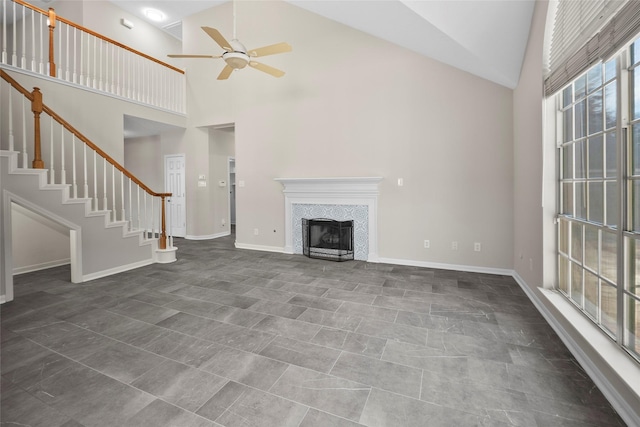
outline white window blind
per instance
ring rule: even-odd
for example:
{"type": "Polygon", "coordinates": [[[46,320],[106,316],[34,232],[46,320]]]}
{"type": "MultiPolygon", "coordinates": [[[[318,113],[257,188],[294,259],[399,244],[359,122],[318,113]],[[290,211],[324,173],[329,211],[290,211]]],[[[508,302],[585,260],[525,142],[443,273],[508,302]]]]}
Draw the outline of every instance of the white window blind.
{"type": "Polygon", "coordinates": [[[637,21],[634,17],[634,11],[640,11],[640,2],[635,0],[559,0],[553,27],[549,56],[549,72],[544,91],[549,95],[555,92],[571,81],[590,66],[626,43],[629,39],[622,41],[622,33],[628,34],[632,38],[638,28],[637,21]],[[614,32],[618,35],[612,39],[614,32]],[[614,50],[613,43],[617,44],[614,50]]]}

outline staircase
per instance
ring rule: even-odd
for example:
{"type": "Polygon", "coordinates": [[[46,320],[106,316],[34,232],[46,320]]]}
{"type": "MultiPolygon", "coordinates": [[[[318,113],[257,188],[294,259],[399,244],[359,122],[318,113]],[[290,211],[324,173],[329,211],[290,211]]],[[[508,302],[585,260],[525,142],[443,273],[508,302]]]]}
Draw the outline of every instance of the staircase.
{"type": "Polygon", "coordinates": [[[9,72],[18,72],[159,109],[181,114],[185,111],[184,88],[184,71],[128,47],[57,15],[53,9],[43,10],[21,0],[0,0],[0,35],[0,200],[0,303],[13,300],[12,238],[20,236],[12,236],[12,204],[16,204],[41,215],[69,230],[70,246],[71,280],[75,284],[154,263],[165,263],[177,260],[172,235],[165,227],[165,213],[171,194],[154,192],[99,147],[43,102],[43,95],[37,87],[30,92],[12,78],[9,72]]]}
{"type": "Polygon", "coordinates": [[[75,284],[154,263],[165,263],[177,260],[170,229],[168,235],[165,226],[165,210],[171,194],[154,192],[51,109],[42,100],[43,96],[36,87],[31,93],[17,83],[0,65],[0,189],[0,239],[0,303],[13,300],[12,229],[12,203],[16,204],[41,215],[69,230],[70,243],[71,279],[75,284]]]}

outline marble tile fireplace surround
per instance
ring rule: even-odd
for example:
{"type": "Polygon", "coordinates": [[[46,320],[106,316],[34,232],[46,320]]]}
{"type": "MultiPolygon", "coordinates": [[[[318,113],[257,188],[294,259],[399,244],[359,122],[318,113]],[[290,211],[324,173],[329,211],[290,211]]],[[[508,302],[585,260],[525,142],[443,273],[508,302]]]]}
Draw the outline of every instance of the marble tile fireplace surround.
{"type": "Polygon", "coordinates": [[[354,259],[377,262],[378,258],[377,217],[378,187],[381,177],[341,177],[339,178],[276,178],[283,186],[283,191],[285,198],[285,243],[284,252],[291,254],[302,254],[302,218],[320,218],[331,219],[339,221],[354,220],[354,259]]]}

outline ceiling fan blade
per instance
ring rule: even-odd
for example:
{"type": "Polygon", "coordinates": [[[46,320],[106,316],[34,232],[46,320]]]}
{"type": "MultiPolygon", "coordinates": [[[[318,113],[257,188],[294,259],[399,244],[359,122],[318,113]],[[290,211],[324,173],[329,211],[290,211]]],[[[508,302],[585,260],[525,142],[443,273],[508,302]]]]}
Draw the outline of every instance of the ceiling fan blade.
{"type": "Polygon", "coordinates": [[[228,79],[232,72],[233,72],[233,68],[228,65],[226,65],[221,72],[217,78],[217,80],[223,80],[228,79]]]}
{"type": "Polygon", "coordinates": [[[254,68],[269,74],[275,77],[282,77],[285,73],[285,72],[275,68],[255,61],[250,61],[249,65],[254,68]]]}
{"type": "Polygon", "coordinates": [[[259,57],[276,54],[288,52],[292,51],[292,47],[286,42],[276,44],[267,46],[251,50],[248,52],[249,56],[254,57],[259,57]]]}
{"type": "Polygon", "coordinates": [[[168,57],[175,58],[221,58],[221,56],[207,55],[191,55],[173,54],[169,54],[168,57]]]}
{"type": "Polygon", "coordinates": [[[203,26],[202,29],[218,44],[226,51],[233,51],[231,45],[221,34],[218,30],[207,26],[203,26]]]}

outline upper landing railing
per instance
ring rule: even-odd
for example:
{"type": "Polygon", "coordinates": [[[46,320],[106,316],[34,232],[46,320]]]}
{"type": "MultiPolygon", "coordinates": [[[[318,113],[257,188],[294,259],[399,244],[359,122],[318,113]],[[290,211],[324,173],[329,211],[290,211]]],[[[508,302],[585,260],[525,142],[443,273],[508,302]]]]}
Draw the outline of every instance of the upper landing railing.
{"type": "Polygon", "coordinates": [[[0,0],[1,48],[0,63],[32,72],[60,79],[70,83],[174,112],[185,113],[185,84],[184,71],[131,48],[57,15],[52,7],[47,12],[21,0],[0,0]]]}

